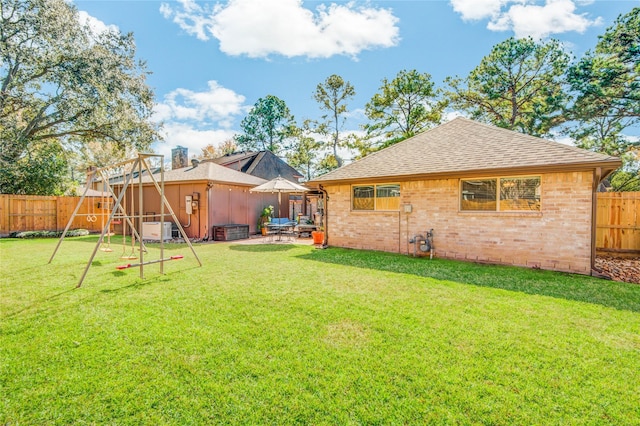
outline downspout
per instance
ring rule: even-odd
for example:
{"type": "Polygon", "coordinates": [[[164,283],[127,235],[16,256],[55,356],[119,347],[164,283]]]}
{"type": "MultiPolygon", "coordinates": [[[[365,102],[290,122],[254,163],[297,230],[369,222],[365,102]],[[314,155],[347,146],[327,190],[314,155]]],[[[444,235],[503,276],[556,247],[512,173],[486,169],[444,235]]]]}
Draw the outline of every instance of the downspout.
{"type": "MultiPolygon", "coordinates": [[[[198,200],[198,237],[200,240],[204,240],[203,239],[201,235],[202,228],[201,215],[201,211],[200,200],[198,200]]],[[[205,239],[207,236],[206,230],[205,229],[205,239]]]]}
{"type": "Polygon", "coordinates": [[[324,203],[323,221],[324,229],[324,238],[323,242],[322,247],[327,247],[328,245],[329,228],[328,223],[328,208],[329,202],[328,204],[329,199],[327,191],[323,187],[322,185],[319,185],[319,190],[323,193],[324,203]]]}
{"type": "Polygon", "coordinates": [[[602,179],[602,169],[598,166],[594,171],[593,175],[592,196],[592,204],[591,227],[591,266],[590,264],[591,271],[590,275],[600,275],[595,268],[596,252],[596,242],[597,220],[597,190],[602,179]]]}
{"type": "Polygon", "coordinates": [[[401,245],[402,241],[401,230],[401,219],[402,215],[400,211],[398,211],[398,254],[402,253],[401,252],[401,245]]]}
{"type": "Polygon", "coordinates": [[[206,214],[207,220],[207,231],[210,232],[209,237],[209,241],[213,240],[214,238],[212,226],[214,222],[213,213],[213,209],[211,205],[212,196],[211,195],[213,184],[210,180],[207,184],[207,192],[206,190],[207,198],[207,216],[206,214]]]}

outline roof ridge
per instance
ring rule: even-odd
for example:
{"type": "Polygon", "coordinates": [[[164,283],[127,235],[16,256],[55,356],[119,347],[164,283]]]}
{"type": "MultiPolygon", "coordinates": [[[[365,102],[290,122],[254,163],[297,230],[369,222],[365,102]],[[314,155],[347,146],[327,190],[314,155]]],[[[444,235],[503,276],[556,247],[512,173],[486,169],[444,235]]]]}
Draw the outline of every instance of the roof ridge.
{"type": "MultiPolygon", "coordinates": [[[[540,143],[540,142],[552,145],[561,149],[566,149],[577,153],[589,155],[602,156],[613,159],[617,158],[613,156],[592,151],[572,145],[565,144],[561,142],[543,137],[532,135],[514,130],[504,128],[491,124],[473,120],[461,116],[456,118],[461,118],[469,122],[486,127],[495,131],[499,131],[512,134],[514,133],[524,137],[533,139],[540,143]]],[[[452,120],[445,124],[449,124],[452,120]]]]}
{"type": "Polygon", "coordinates": [[[252,161],[249,167],[246,172],[248,174],[252,174],[252,173],[255,169],[259,163],[266,154],[266,151],[260,151],[255,157],[252,161]]]}
{"type": "MultiPolygon", "coordinates": [[[[459,118],[465,118],[463,117],[457,117],[447,122],[443,123],[407,138],[400,141],[394,144],[390,145],[363,157],[356,160],[339,168],[332,170],[329,172],[322,175],[323,177],[327,176],[336,172],[344,167],[360,162],[368,158],[372,158],[383,153],[392,148],[396,147],[417,137],[428,133],[436,129],[438,129],[446,125],[459,118]]],[[[471,121],[473,120],[465,119],[471,121]]]]}

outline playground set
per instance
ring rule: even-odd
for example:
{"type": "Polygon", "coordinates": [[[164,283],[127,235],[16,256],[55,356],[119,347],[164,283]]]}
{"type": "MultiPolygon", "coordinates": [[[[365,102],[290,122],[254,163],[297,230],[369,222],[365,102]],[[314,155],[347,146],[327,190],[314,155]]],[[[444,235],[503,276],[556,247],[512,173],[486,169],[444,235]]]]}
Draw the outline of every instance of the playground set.
{"type": "Polygon", "coordinates": [[[147,217],[144,213],[143,175],[148,176],[160,196],[159,216],[161,230],[164,226],[165,217],[170,216],[200,267],[202,264],[176,215],[165,197],[164,186],[164,155],[139,153],[138,157],[101,168],[91,168],[86,187],[57,244],[49,261],[52,262],[76,216],[85,215],[88,222],[95,222],[99,219],[95,209],[95,203],[91,202],[87,213],[81,215],[79,212],[88,192],[96,182],[102,184],[102,193],[97,208],[102,210],[100,215],[101,219],[102,231],[78,283],[76,288],[81,286],[98,251],[113,252],[111,245],[111,224],[122,224],[122,253],[119,259],[128,260],[135,260],[139,258],[139,262],[120,265],[115,268],[121,270],[138,267],[141,279],[144,279],[144,265],[160,263],[160,273],[164,274],[164,262],[183,259],[183,255],[164,256],[164,239],[161,234],[159,241],[160,259],[145,260],[144,255],[147,251],[142,236],[143,223],[147,217]],[[160,160],[159,182],[150,169],[150,159],[160,160]],[[134,195],[136,188],[136,178],[137,176],[138,206],[135,205],[134,195]],[[126,243],[129,236],[130,245],[126,243]],[[115,181],[122,181],[116,185],[115,181]]]}

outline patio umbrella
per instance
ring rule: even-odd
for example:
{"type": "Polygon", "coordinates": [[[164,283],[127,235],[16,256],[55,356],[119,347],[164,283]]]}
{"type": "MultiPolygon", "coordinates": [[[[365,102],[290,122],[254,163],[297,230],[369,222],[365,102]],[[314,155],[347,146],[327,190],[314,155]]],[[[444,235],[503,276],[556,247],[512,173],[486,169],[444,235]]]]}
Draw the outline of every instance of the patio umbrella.
{"type": "Polygon", "coordinates": [[[278,215],[280,211],[281,195],[283,193],[303,193],[309,190],[306,187],[279,176],[251,189],[250,188],[250,192],[278,193],[278,211],[277,209],[278,215]]]}

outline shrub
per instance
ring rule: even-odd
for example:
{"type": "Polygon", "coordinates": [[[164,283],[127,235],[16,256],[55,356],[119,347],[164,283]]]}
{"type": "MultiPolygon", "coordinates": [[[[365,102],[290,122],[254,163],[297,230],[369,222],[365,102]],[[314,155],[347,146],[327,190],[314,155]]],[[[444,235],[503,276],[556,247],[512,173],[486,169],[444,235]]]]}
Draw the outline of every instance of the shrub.
{"type": "MultiPolygon", "coordinates": [[[[58,238],[62,235],[62,231],[24,231],[22,232],[16,232],[10,233],[9,238],[23,238],[25,239],[30,238],[58,238]]],[[[67,237],[84,236],[89,235],[89,231],[85,229],[77,229],[73,230],[69,230],[66,235],[67,237]]]]}

